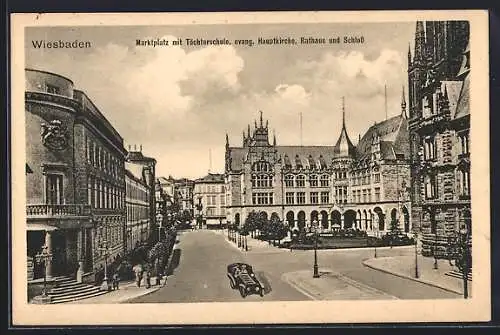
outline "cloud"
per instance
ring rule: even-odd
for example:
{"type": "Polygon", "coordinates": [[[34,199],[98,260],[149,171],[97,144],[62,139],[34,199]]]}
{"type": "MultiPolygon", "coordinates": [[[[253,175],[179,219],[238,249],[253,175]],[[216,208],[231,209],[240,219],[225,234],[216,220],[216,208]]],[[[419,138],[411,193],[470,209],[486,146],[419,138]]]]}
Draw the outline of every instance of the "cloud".
{"type": "MultiPolygon", "coordinates": [[[[213,171],[222,171],[224,164],[224,134],[228,132],[231,145],[241,145],[241,132],[259,116],[258,111],[263,111],[271,129],[276,129],[278,144],[299,144],[300,138],[299,115],[303,115],[303,144],[334,144],[340,131],[341,97],[346,96],[347,126],[352,140],[356,140],[358,132],[362,133],[374,122],[384,118],[384,84],[388,84],[389,116],[398,113],[402,82],[406,81],[401,54],[393,50],[383,50],[375,57],[369,59],[360,51],[343,52],[319,51],[310,56],[284,60],[270,51],[266,58],[252,50],[243,51],[229,46],[216,46],[188,49],[177,47],[139,47],[113,43],[108,43],[85,54],[56,54],[51,49],[32,57],[30,66],[59,73],[73,79],[77,88],[85,91],[124,138],[126,144],[142,144],[145,154],[155,157],[158,161],[157,170],[159,175],[198,177],[206,173],[208,166],[208,150],[212,149],[213,171]],[[253,63],[252,72],[244,66],[253,63]]],[[[172,41],[175,36],[164,36],[172,41]]]]}
{"type": "Polygon", "coordinates": [[[293,104],[304,105],[308,105],[311,95],[300,85],[293,84],[295,85],[279,84],[281,85],[276,86],[275,91],[279,98],[284,100],[285,103],[289,102],[293,104]]]}

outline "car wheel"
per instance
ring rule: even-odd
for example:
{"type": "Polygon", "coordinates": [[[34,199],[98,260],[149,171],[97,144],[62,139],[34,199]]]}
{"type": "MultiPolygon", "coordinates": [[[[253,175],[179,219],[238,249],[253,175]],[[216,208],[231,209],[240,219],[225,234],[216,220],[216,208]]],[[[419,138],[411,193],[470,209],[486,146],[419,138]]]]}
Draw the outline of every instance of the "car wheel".
{"type": "Polygon", "coordinates": [[[243,299],[244,298],[246,297],[246,293],[243,287],[240,287],[240,289],[239,287],[240,293],[243,299]]]}

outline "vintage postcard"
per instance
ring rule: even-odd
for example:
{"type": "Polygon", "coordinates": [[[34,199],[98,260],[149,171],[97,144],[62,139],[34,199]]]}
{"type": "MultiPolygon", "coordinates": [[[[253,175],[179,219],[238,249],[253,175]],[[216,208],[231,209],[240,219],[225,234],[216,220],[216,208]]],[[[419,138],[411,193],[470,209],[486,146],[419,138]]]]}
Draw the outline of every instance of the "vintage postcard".
{"type": "Polygon", "coordinates": [[[488,44],[487,12],[481,11],[323,12],[72,14],[12,14],[12,111],[12,318],[14,325],[148,325],[474,321],[490,321],[490,256],[488,44]]]}

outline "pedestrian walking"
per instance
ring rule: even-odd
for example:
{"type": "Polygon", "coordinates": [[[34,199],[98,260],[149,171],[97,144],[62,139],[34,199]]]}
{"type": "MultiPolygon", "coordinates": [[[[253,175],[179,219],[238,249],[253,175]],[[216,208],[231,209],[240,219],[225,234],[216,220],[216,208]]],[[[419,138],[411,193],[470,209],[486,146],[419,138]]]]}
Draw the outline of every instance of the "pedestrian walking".
{"type": "Polygon", "coordinates": [[[163,275],[163,280],[162,287],[166,286],[168,277],[166,273],[164,274],[163,275]]]}
{"type": "Polygon", "coordinates": [[[119,283],[120,279],[118,271],[119,270],[115,271],[114,275],[113,276],[113,290],[119,290],[119,283]]]}
{"type": "Polygon", "coordinates": [[[158,271],[156,279],[156,284],[154,285],[159,286],[160,286],[162,277],[163,277],[163,275],[161,271],[158,271]]]}
{"type": "Polygon", "coordinates": [[[148,270],[146,271],[145,280],[146,287],[148,290],[151,286],[151,274],[150,270],[148,270]]]}
{"type": "Polygon", "coordinates": [[[136,284],[138,288],[139,286],[140,288],[143,275],[143,270],[141,265],[139,264],[138,264],[133,267],[134,274],[135,272],[136,284]]]}

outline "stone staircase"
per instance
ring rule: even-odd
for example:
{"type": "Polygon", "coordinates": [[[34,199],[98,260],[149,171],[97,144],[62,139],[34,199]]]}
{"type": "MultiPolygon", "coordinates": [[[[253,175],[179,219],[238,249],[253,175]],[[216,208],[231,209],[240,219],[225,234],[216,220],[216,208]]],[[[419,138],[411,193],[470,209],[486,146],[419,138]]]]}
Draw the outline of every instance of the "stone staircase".
{"type": "MultiPolygon", "coordinates": [[[[446,272],[445,275],[455,278],[463,280],[463,277],[462,272],[461,272],[457,270],[451,270],[453,271],[446,272]]],[[[469,272],[467,277],[469,281],[472,281],[472,272],[469,272]]]]}
{"type": "Polygon", "coordinates": [[[51,303],[53,304],[69,302],[88,298],[100,295],[107,293],[106,291],[100,291],[99,287],[83,283],[79,283],[75,280],[71,278],[65,276],[55,277],[54,279],[56,286],[50,290],[47,294],[52,298],[51,303]]]}

